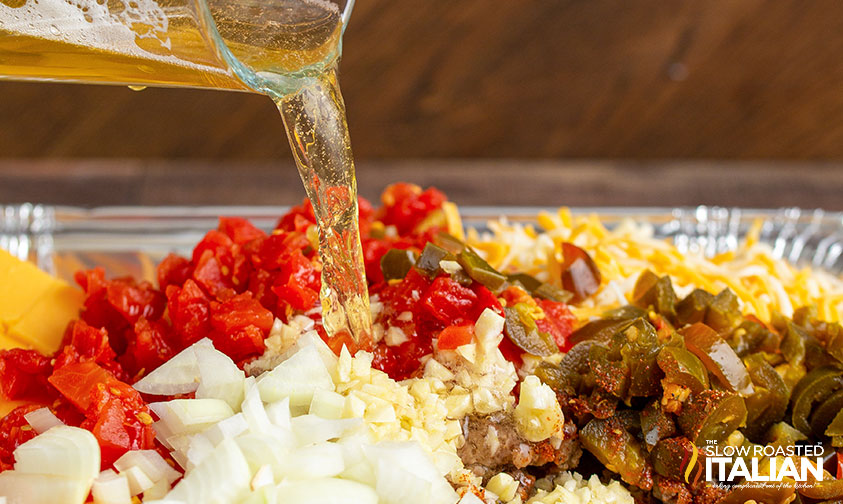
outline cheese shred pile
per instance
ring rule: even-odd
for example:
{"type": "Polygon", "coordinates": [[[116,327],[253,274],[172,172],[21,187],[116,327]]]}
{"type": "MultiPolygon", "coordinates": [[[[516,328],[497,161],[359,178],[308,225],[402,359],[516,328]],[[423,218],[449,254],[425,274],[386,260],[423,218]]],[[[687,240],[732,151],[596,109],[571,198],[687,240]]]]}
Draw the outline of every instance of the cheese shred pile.
{"type": "Polygon", "coordinates": [[[543,280],[548,280],[562,261],[561,243],[570,242],[586,250],[594,260],[603,276],[602,288],[592,303],[587,303],[575,311],[580,318],[594,316],[608,309],[625,304],[639,274],[648,269],[659,275],[670,275],[679,296],[685,295],[695,287],[715,293],[728,287],[739,297],[744,314],[752,314],[767,322],[775,310],[789,317],[801,306],[816,305],[820,319],[838,323],[843,317],[843,278],[811,268],[797,268],[775,255],[771,246],[759,240],[762,221],[756,221],[741,244],[734,250],[712,257],[706,257],[699,253],[684,253],[667,240],[655,238],[652,225],[626,220],[611,230],[605,227],[596,215],[575,216],[564,206],[555,213],[541,212],[537,219],[538,227],[511,223],[504,219],[488,223],[491,232],[479,233],[471,229],[468,234],[468,242],[483,254],[491,265],[505,271],[525,271],[543,280]]]}

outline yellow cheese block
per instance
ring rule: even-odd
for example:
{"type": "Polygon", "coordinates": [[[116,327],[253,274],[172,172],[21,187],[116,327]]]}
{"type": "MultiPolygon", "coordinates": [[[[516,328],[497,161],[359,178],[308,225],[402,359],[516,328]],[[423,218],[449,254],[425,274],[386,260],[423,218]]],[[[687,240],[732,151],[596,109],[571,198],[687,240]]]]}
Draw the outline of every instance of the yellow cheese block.
{"type": "Polygon", "coordinates": [[[81,290],[47,274],[31,264],[16,258],[4,251],[0,250],[0,348],[20,347],[36,349],[45,354],[50,354],[58,350],[67,323],[77,316],[84,297],[81,290]]]}
{"type": "Polygon", "coordinates": [[[4,250],[0,250],[0,321],[9,324],[17,320],[31,308],[57,280],[32,264],[18,259],[4,250]]]}
{"type": "Polygon", "coordinates": [[[26,314],[8,327],[7,335],[45,354],[51,354],[59,348],[66,327],[69,321],[77,317],[84,298],[82,291],[61,281],[56,281],[30,309],[26,314]]]}

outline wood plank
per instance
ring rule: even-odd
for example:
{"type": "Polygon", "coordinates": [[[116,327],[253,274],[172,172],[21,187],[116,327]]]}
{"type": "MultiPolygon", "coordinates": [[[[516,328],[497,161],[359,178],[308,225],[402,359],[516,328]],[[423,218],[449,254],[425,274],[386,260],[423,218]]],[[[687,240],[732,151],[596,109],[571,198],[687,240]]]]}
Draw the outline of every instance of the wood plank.
{"type": "MultiPolygon", "coordinates": [[[[355,151],[359,159],[436,157],[583,158],[843,159],[843,36],[843,11],[838,0],[777,0],[708,0],[704,2],[539,0],[489,3],[483,0],[369,0],[357,3],[347,34],[341,71],[355,151]]],[[[136,94],[124,88],[0,82],[0,157],[106,157],[131,158],[290,159],[275,107],[263,97],[241,93],[150,89],[136,94]]]]}
{"type": "MultiPolygon", "coordinates": [[[[819,208],[843,211],[843,163],[789,163],[677,161],[653,162],[606,161],[444,160],[439,161],[405,160],[401,161],[364,161],[358,164],[359,194],[376,200],[385,185],[398,180],[439,187],[453,200],[462,205],[616,206],[694,206],[699,204],[764,208],[788,207],[819,208]]],[[[33,202],[88,206],[115,205],[278,205],[299,203],[305,195],[296,171],[290,162],[107,161],[0,161],[0,203],[33,202]]]]}

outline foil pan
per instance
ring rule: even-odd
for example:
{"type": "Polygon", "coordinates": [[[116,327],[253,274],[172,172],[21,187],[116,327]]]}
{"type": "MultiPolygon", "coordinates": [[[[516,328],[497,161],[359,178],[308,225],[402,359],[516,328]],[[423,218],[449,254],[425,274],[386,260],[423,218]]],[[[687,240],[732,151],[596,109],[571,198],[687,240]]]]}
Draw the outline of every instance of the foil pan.
{"type": "MultiPolygon", "coordinates": [[[[47,272],[68,280],[80,269],[103,266],[109,276],[131,276],[154,279],[154,265],[170,252],[188,254],[207,231],[216,227],[218,216],[236,216],[249,218],[256,226],[270,230],[288,207],[227,206],[215,207],[104,207],[89,209],[72,207],[24,204],[0,206],[0,247],[20,258],[31,261],[47,272]]],[[[699,251],[710,256],[736,248],[754,223],[762,222],[760,240],[772,246],[774,255],[800,266],[806,265],[843,275],[843,213],[793,208],[769,210],[700,206],[684,208],[638,208],[604,207],[571,209],[574,214],[596,214],[609,229],[626,219],[649,223],[653,228],[655,236],[671,240],[682,252],[699,251]]],[[[511,222],[532,223],[539,211],[549,209],[532,207],[462,207],[461,212],[465,226],[484,230],[489,220],[504,217],[511,222]]]]}

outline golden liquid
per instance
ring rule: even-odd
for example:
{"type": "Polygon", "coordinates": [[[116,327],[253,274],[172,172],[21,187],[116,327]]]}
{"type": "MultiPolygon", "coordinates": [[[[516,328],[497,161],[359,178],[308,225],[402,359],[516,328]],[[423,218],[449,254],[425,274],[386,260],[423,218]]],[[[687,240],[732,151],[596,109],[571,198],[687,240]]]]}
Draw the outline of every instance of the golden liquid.
{"type": "Polygon", "coordinates": [[[331,71],[320,76],[295,94],[275,101],[282,115],[296,163],[307,193],[313,205],[319,228],[319,250],[323,265],[321,296],[324,326],[329,334],[335,335],[347,330],[362,349],[370,346],[371,325],[368,293],[359,233],[356,181],[344,105],[335,72],[331,71]]]}
{"type": "MultiPolygon", "coordinates": [[[[58,80],[82,82],[202,87],[246,91],[250,89],[225,62],[206,33],[201,16],[192,5],[194,0],[157,0],[156,6],[168,13],[166,29],[156,31],[147,24],[137,23],[127,26],[111,18],[94,20],[80,11],[78,16],[46,21],[34,19],[38,12],[36,1],[61,3],[66,0],[0,0],[0,7],[7,8],[12,1],[18,1],[17,8],[0,11],[0,77],[13,79],[58,80]],[[24,12],[28,6],[31,12],[16,21],[4,18],[1,14],[24,12]]],[[[246,0],[205,0],[220,38],[236,58],[254,71],[268,74],[294,74],[331,59],[336,52],[341,32],[340,13],[303,0],[276,0],[251,4],[246,0]]],[[[111,15],[123,8],[121,0],[74,0],[92,5],[96,2],[111,15]]]]}
{"type": "MultiPolygon", "coordinates": [[[[339,9],[319,0],[205,0],[216,29],[233,56],[261,78],[255,90],[271,95],[281,112],[295,160],[318,221],[322,278],[321,296],[324,327],[330,335],[350,334],[361,348],[370,346],[371,325],[368,294],[359,235],[356,182],[343,101],[333,65],[316,78],[311,70],[336,56],[342,28],[339,9]],[[296,84],[298,91],[288,95],[290,82],[296,84]],[[285,78],[273,81],[274,74],[285,78]]],[[[127,25],[100,23],[77,19],[50,25],[50,35],[44,26],[11,23],[0,15],[0,76],[17,79],[60,80],[127,84],[134,89],[148,85],[208,87],[221,89],[250,90],[231,70],[204,34],[209,31],[189,8],[194,0],[157,0],[157,6],[167,13],[167,26],[153,22],[132,24],[127,44],[127,25]],[[99,39],[85,31],[99,29],[99,39]],[[122,43],[107,44],[102,40],[118,40],[122,43]],[[180,9],[184,11],[182,16],[172,14],[180,9]]],[[[69,0],[108,7],[109,16],[125,7],[120,0],[69,0]]],[[[19,8],[37,0],[0,0],[0,8],[19,8]]],[[[42,2],[59,2],[64,0],[38,0],[42,2]]]]}

